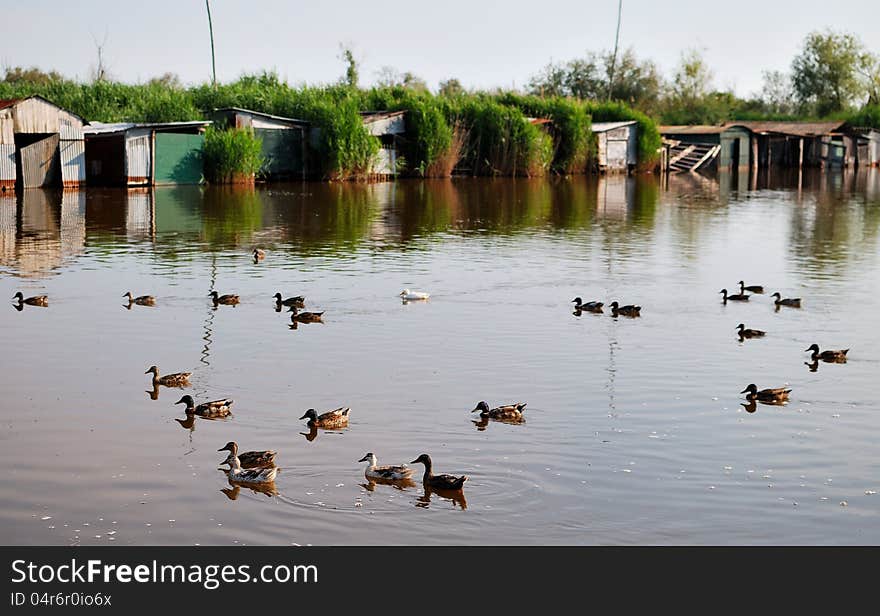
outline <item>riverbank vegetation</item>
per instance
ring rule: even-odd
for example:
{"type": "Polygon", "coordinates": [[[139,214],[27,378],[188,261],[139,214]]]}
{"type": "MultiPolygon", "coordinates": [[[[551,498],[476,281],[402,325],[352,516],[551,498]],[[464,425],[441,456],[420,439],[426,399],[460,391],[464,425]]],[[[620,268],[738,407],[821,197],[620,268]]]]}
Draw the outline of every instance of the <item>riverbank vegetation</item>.
{"type": "MultiPolygon", "coordinates": [[[[595,167],[596,141],[590,129],[593,122],[633,120],[639,124],[639,162],[643,170],[655,167],[661,142],[657,124],[711,124],[740,119],[841,119],[858,126],[880,127],[880,57],[867,51],[854,35],[829,31],[807,35],[800,52],[792,61],[790,72],[766,71],[763,90],[746,99],[714,87],[712,71],[698,50],[685,51],[669,82],[652,61],[638,58],[634,51],[590,53],[586,57],[548,65],[528,82],[526,91],[468,91],[454,78],[443,81],[435,95],[418,76],[384,67],[374,88],[358,86],[359,70],[354,54],[343,51],[344,75],[335,85],[294,87],[271,72],[243,76],[231,83],[185,86],[171,73],[140,84],[117,83],[102,77],[87,83],[74,82],[53,71],[48,73],[35,69],[8,68],[0,84],[0,99],[39,94],[91,121],[167,122],[198,119],[214,108],[235,107],[310,121],[316,129],[308,141],[319,167],[317,174],[329,179],[360,179],[370,177],[381,145],[365,128],[360,111],[407,111],[406,131],[397,142],[401,174],[422,177],[448,177],[454,172],[474,175],[525,176],[584,173],[595,167]]],[[[209,156],[221,175],[237,167],[245,174],[256,163],[254,143],[243,134],[212,132],[209,156]]]]}
{"type": "Polygon", "coordinates": [[[207,126],[203,151],[205,173],[209,182],[216,183],[252,183],[265,162],[261,152],[262,148],[261,140],[250,129],[207,126]]]}

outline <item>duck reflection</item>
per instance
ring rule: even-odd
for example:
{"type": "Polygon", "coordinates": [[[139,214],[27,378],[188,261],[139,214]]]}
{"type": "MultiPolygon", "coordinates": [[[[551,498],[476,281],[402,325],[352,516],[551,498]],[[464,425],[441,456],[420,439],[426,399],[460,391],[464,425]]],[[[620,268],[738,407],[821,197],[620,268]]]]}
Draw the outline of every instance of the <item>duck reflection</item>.
{"type": "Polygon", "coordinates": [[[158,400],[159,396],[159,392],[160,388],[158,384],[154,384],[153,389],[151,390],[145,390],[151,400],[158,400]]]}
{"type": "Polygon", "coordinates": [[[279,494],[274,482],[263,484],[240,484],[229,480],[230,488],[221,488],[220,491],[224,493],[229,500],[237,500],[240,494],[242,486],[256,493],[264,494],[268,499],[279,494]]]}
{"type": "Polygon", "coordinates": [[[422,508],[429,508],[431,501],[431,497],[435,495],[443,499],[452,501],[454,509],[456,505],[463,510],[467,510],[467,504],[465,496],[462,489],[449,489],[433,488],[427,484],[423,484],[424,490],[424,494],[416,499],[416,506],[422,508]]]}
{"type": "Polygon", "coordinates": [[[300,434],[304,436],[308,442],[314,441],[318,434],[318,430],[317,426],[312,425],[309,432],[300,432],[300,434]]]}
{"type": "Polygon", "coordinates": [[[489,424],[489,417],[482,417],[478,420],[471,420],[474,425],[478,431],[484,431],[489,424]]]}
{"type": "Polygon", "coordinates": [[[753,400],[748,401],[747,403],[740,403],[746,412],[751,413],[755,413],[757,409],[757,402],[763,405],[774,406],[786,406],[789,402],[786,400],[753,400]]]}
{"type": "Polygon", "coordinates": [[[396,489],[403,491],[408,488],[413,488],[417,486],[416,482],[410,478],[394,479],[389,479],[376,477],[374,478],[367,478],[365,483],[358,484],[370,492],[374,492],[377,484],[391,486],[396,489]]]}
{"type": "Polygon", "coordinates": [[[190,432],[194,431],[195,425],[195,421],[196,417],[193,413],[193,415],[187,415],[186,419],[174,418],[175,421],[178,422],[181,427],[190,431],[190,432]]]}
{"type": "Polygon", "coordinates": [[[804,362],[804,363],[808,368],[810,372],[817,372],[819,364],[819,363],[818,359],[817,359],[810,362],[804,362]]]}

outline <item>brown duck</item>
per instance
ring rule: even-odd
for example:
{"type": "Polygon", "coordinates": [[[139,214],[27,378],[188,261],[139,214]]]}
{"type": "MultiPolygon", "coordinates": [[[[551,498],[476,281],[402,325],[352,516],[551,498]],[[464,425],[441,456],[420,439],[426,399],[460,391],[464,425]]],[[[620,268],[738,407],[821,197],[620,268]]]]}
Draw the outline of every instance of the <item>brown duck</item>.
{"type": "Polygon", "coordinates": [[[756,384],[749,384],[741,393],[746,393],[747,400],[755,400],[767,402],[778,402],[787,400],[792,389],[783,387],[781,388],[771,388],[758,390],[756,384]]]}
{"type": "Polygon", "coordinates": [[[749,338],[764,337],[766,334],[766,332],[761,330],[745,328],[744,324],[740,323],[737,327],[739,336],[741,338],[749,338]]]}
{"type": "Polygon", "coordinates": [[[339,428],[348,426],[350,409],[349,407],[341,407],[318,415],[314,409],[308,409],[304,415],[298,419],[300,420],[308,418],[307,426],[311,427],[331,428],[339,428]]]}
{"type": "Polygon", "coordinates": [[[804,351],[807,352],[812,352],[811,356],[811,360],[815,362],[819,359],[825,362],[832,363],[845,363],[847,360],[847,354],[850,349],[834,350],[827,350],[820,352],[818,345],[814,343],[809,348],[804,351]]]}
{"type": "Polygon", "coordinates": [[[781,298],[781,294],[778,292],[776,292],[770,296],[775,298],[774,302],[777,307],[782,306],[796,307],[799,308],[801,307],[801,298],[781,298]]]}
{"type": "Polygon", "coordinates": [[[217,451],[227,451],[231,453],[225,462],[231,464],[231,456],[237,456],[242,468],[263,468],[275,466],[275,458],[278,453],[274,450],[239,452],[237,442],[231,441],[217,451]]]}
{"type": "Polygon", "coordinates": [[[610,305],[613,317],[617,317],[618,315],[622,315],[630,317],[639,317],[640,315],[641,306],[633,305],[629,305],[619,306],[618,301],[613,301],[610,305]]]}
{"type": "Polygon", "coordinates": [[[153,365],[144,373],[147,374],[153,373],[153,377],[152,381],[154,386],[162,385],[168,387],[181,387],[189,384],[189,379],[192,374],[191,372],[186,372],[176,373],[160,376],[157,366],[153,365]]]}
{"type": "Polygon", "coordinates": [[[187,415],[196,415],[208,418],[218,418],[227,417],[231,413],[230,408],[234,401],[231,399],[220,399],[195,405],[193,398],[189,395],[184,395],[176,404],[185,403],[186,407],[185,411],[187,415]]]}
{"type": "Polygon", "coordinates": [[[527,403],[517,403],[505,405],[490,409],[487,402],[481,400],[471,412],[475,412],[479,411],[481,419],[485,419],[490,418],[502,421],[511,422],[524,422],[523,411],[527,403]]]}
{"type": "Polygon", "coordinates": [[[220,304],[227,305],[237,305],[239,302],[239,296],[234,294],[218,295],[218,291],[213,291],[208,295],[211,296],[214,304],[216,306],[220,304]]]}
{"type": "Polygon", "coordinates": [[[133,297],[130,291],[122,296],[128,298],[129,306],[133,304],[145,306],[155,306],[155,297],[148,295],[133,297]]]}
{"type": "Polygon", "coordinates": [[[325,312],[307,312],[309,311],[299,312],[296,306],[290,306],[290,312],[292,312],[291,319],[292,322],[309,323],[322,322],[322,316],[325,312]]]}
{"type": "Polygon", "coordinates": [[[24,298],[23,294],[19,291],[13,296],[13,300],[17,300],[19,306],[26,304],[28,305],[44,307],[48,307],[48,295],[41,295],[24,298]]]}

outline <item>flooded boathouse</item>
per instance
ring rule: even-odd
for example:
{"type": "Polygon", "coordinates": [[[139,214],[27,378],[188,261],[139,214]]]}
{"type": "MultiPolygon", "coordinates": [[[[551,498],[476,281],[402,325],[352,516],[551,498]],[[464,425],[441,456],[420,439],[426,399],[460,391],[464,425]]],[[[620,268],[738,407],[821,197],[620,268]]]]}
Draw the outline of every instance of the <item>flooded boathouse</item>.
{"type": "Polygon", "coordinates": [[[86,181],[83,133],[84,119],[35,94],[26,98],[0,100],[0,190],[19,188],[54,187],[76,188],[86,181]]]}
{"type": "Polygon", "coordinates": [[[750,165],[751,131],[737,123],[721,125],[676,125],[659,127],[659,132],[669,145],[667,168],[670,172],[694,171],[698,170],[747,169],[750,165]]]}
{"type": "Polygon", "coordinates": [[[592,124],[592,132],[596,135],[597,145],[597,164],[600,172],[629,172],[635,169],[638,162],[638,125],[636,121],[618,121],[616,122],[597,122],[592,124]]]}
{"type": "Polygon", "coordinates": [[[373,165],[372,175],[380,177],[396,177],[398,171],[399,145],[405,133],[406,127],[405,120],[406,110],[398,111],[360,111],[363,123],[369,134],[378,138],[381,145],[377,162],[373,165]]]}
{"type": "Polygon", "coordinates": [[[251,128],[255,136],[261,140],[262,152],[265,162],[258,175],[267,180],[306,179],[310,174],[309,165],[308,140],[311,124],[307,121],[273,115],[235,107],[215,109],[208,114],[216,126],[235,128],[251,128]]]}
{"type": "Polygon", "coordinates": [[[176,184],[199,184],[204,181],[203,150],[205,128],[210,121],[190,121],[186,122],[151,123],[94,123],[84,127],[86,174],[89,184],[107,186],[146,186],[176,184]]]}

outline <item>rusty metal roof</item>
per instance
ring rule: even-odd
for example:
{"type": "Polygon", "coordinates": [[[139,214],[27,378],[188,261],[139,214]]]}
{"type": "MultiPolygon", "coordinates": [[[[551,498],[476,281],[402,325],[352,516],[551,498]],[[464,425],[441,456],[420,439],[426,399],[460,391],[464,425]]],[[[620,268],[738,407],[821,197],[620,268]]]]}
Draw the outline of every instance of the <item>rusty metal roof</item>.
{"type": "Polygon", "coordinates": [[[672,134],[719,134],[724,132],[730,127],[722,125],[668,125],[666,126],[659,126],[658,128],[661,135],[672,134]]]}
{"type": "Polygon", "coordinates": [[[730,121],[723,126],[728,127],[741,126],[750,130],[755,133],[763,134],[772,133],[803,137],[827,135],[838,131],[846,123],[842,121],[816,122],[775,121],[730,121]]]}
{"type": "Polygon", "coordinates": [[[226,107],[222,108],[216,108],[211,112],[213,113],[238,112],[270,119],[279,121],[285,123],[305,126],[310,124],[310,121],[293,118],[285,117],[237,107],[226,107]]]}
{"type": "Polygon", "coordinates": [[[13,98],[9,99],[0,99],[0,110],[5,108],[10,107],[20,102],[25,99],[17,98],[13,98]]]}
{"type": "Polygon", "coordinates": [[[83,124],[87,124],[87,122],[84,118],[73,112],[60,106],[48,99],[40,95],[32,95],[22,98],[0,99],[0,109],[11,107],[27,100],[34,99],[34,98],[39,99],[52,106],[80,120],[83,124]]]}

